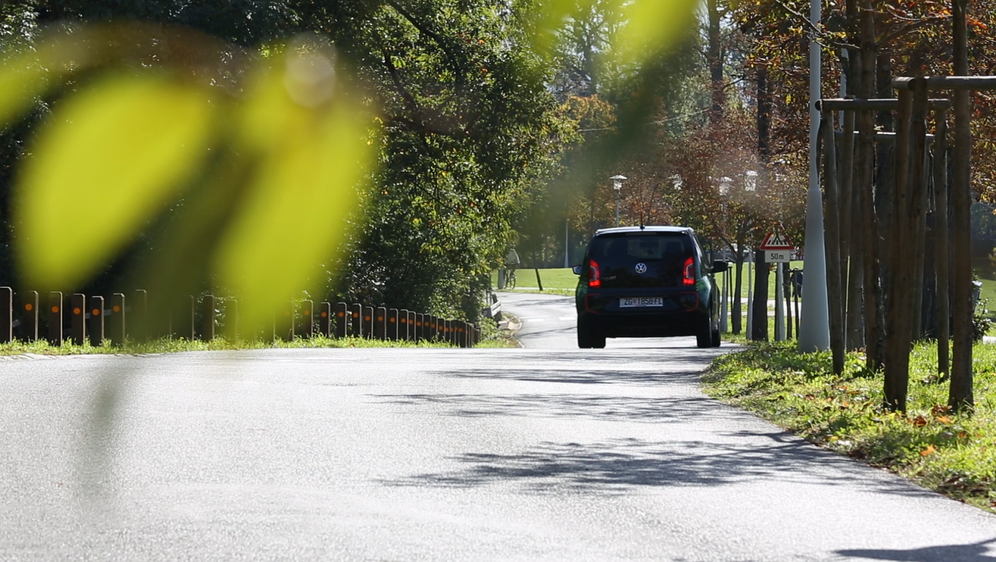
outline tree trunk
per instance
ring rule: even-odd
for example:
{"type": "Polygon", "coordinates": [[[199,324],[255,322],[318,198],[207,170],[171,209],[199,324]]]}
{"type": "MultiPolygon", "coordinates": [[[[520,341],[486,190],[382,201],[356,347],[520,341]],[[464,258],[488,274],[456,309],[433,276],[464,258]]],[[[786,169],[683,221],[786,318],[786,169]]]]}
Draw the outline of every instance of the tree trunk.
{"type": "Polygon", "coordinates": [[[919,211],[917,218],[914,257],[915,255],[914,295],[913,304],[912,337],[913,341],[922,341],[924,330],[923,326],[924,316],[923,311],[925,299],[925,267],[927,263],[926,241],[927,223],[927,208],[929,203],[926,137],[927,99],[927,93],[925,88],[922,101],[923,107],[918,110],[915,106],[914,139],[914,150],[916,150],[914,161],[915,168],[911,172],[912,176],[919,199],[917,203],[919,211]]]}
{"type": "Polygon", "coordinates": [[[824,153],[825,250],[826,254],[829,313],[830,345],[832,356],[833,372],[838,375],[843,373],[845,356],[844,341],[843,295],[842,291],[840,249],[840,218],[837,180],[835,140],[832,112],[824,112],[823,117],[824,139],[823,147],[824,153]]]}
{"type": "Polygon", "coordinates": [[[863,346],[863,323],[861,318],[862,302],[861,297],[863,269],[859,267],[862,262],[860,254],[859,216],[856,212],[856,197],[854,193],[854,139],[855,115],[852,110],[845,113],[842,129],[843,139],[841,147],[841,166],[839,171],[840,185],[841,255],[841,274],[845,295],[845,349],[853,350],[863,346]]]}
{"type": "MultiPolygon", "coordinates": [[[[871,112],[863,111],[857,117],[858,136],[856,157],[855,202],[861,213],[864,281],[864,294],[866,366],[875,372],[882,367],[884,338],[884,313],[881,287],[879,223],[873,188],[875,153],[875,128],[874,117],[871,112]]],[[[876,46],[874,15],[874,7],[871,0],[861,0],[860,21],[860,78],[858,87],[859,97],[867,99],[874,97],[875,92],[876,46]]]]}
{"type": "Polygon", "coordinates": [[[735,275],[734,290],[732,298],[731,310],[732,316],[732,334],[739,335],[742,331],[742,309],[740,296],[742,289],[742,277],[744,261],[744,254],[741,246],[738,243],[738,248],[735,254],[735,275]]]}
{"type": "Polygon", "coordinates": [[[764,251],[758,250],[755,254],[756,274],[754,280],[754,291],[752,307],[752,324],[750,334],[750,339],[756,341],[768,341],[768,315],[767,311],[768,291],[768,269],[765,259],[764,251]]]}
{"type": "Polygon", "coordinates": [[[759,154],[763,163],[767,163],[770,156],[770,142],[771,100],[768,89],[768,70],[766,66],[759,66],[757,70],[757,120],[758,148],[759,154]]]}
{"type": "Polygon", "coordinates": [[[712,98],[711,119],[714,124],[723,118],[725,102],[723,78],[723,57],[721,41],[720,15],[718,8],[718,0],[707,0],[708,24],[708,37],[707,56],[710,73],[712,92],[712,98]]]}
{"type": "MultiPolygon", "coordinates": [[[[892,263],[888,241],[884,237],[889,232],[892,210],[893,195],[895,187],[895,143],[886,141],[878,145],[876,158],[877,166],[874,193],[874,203],[878,224],[877,232],[878,246],[877,274],[881,298],[876,302],[879,325],[883,328],[877,336],[878,357],[884,358],[886,333],[885,328],[885,316],[890,294],[886,286],[892,263]]],[[[875,91],[880,98],[889,98],[894,97],[892,85],[892,70],[890,53],[884,50],[880,52],[876,44],[875,78],[876,82],[875,91]]],[[[877,114],[876,121],[879,131],[895,131],[893,112],[883,111],[877,114]]]]}
{"type": "MultiPolygon", "coordinates": [[[[786,314],[786,323],[787,339],[794,339],[793,330],[792,293],[792,278],[790,272],[790,263],[782,263],[777,266],[782,268],[783,272],[782,278],[783,280],[783,291],[786,314]]],[[[794,332],[797,334],[797,330],[794,332]]]]}
{"type": "Polygon", "coordinates": [[[934,171],[935,195],[936,286],[937,306],[938,373],[943,381],[950,375],[949,343],[950,337],[950,309],[949,305],[950,289],[949,277],[950,267],[949,253],[950,243],[948,208],[949,191],[948,187],[947,128],[947,112],[942,110],[937,112],[935,116],[934,171]]]}
{"type": "Polygon", "coordinates": [[[899,107],[897,114],[895,152],[895,189],[892,200],[891,224],[889,231],[890,255],[895,257],[890,265],[886,317],[887,322],[884,390],[887,406],[894,411],[905,412],[909,374],[909,360],[917,308],[921,304],[915,301],[917,277],[922,277],[922,267],[914,254],[920,249],[918,239],[920,232],[924,183],[922,179],[926,129],[927,91],[925,78],[914,79],[912,92],[907,88],[899,89],[899,107]]]}
{"type": "MultiPolygon", "coordinates": [[[[954,320],[954,347],[949,394],[949,406],[958,411],[972,408],[974,404],[972,360],[973,328],[970,210],[971,200],[970,175],[971,145],[969,92],[957,89],[954,93],[955,132],[954,167],[952,191],[952,245],[954,249],[954,300],[953,304],[954,320]]],[[[954,40],[954,75],[968,76],[968,65],[966,11],[968,0],[953,0],[954,40]]]]}
{"type": "MultiPolygon", "coordinates": [[[[855,178],[858,172],[855,149],[856,116],[854,112],[846,112],[843,124],[844,142],[842,146],[842,165],[841,188],[843,196],[842,207],[842,216],[848,217],[844,226],[847,243],[845,259],[849,260],[842,270],[847,272],[846,345],[849,350],[855,350],[864,346],[864,320],[863,315],[864,269],[862,217],[861,200],[857,193],[855,178]]],[[[843,70],[847,77],[847,95],[859,95],[861,62],[859,49],[849,47],[846,67],[843,70]]],[[[848,36],[853,45],[859,45],[858,31],[859,25],[857,0],[845,0],[845,16],[850,25],[848,36]]]]}

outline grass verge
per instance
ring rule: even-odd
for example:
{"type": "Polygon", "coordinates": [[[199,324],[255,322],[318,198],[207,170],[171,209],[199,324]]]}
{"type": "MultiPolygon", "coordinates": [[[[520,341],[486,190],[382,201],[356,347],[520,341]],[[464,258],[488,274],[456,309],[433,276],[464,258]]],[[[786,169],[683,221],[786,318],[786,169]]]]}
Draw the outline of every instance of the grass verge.
{"type": "MultiPolygon", "coordinates": [[[[127,342],[122,346],[113,346],[108,342],[98,347],[87,344],[79,346],[67,342],[60,346],[54,346],[43,340],[32,342],[15,342],[0,344],[0,356],[23,355],[29,354],[44,355],[119,354],[149,354],[197,351],[243,350],[281,348],[379,348],[402,347],[448,348],[450,344],[438,342],[427,342],[387,341],[348,337],[340,339],[317,336],[309,339],[297,338],[291,341],[233,340],[219,337],[209,341],[163,338],[145,342],[127,342]]],[[[515,341],[489,321],[483,321],[481,325],[483,330],[482,339],[476,347],[487,348],[517,347],[515,341]]]]}
{"type": "MultiPolygon", "coordinates": [[[[517,283],[514,292],[525,293],[550,294],[573,297],[578,280],[578,276],[569,268],[547,268],[539,269],[539,276],[544,290],[539,290],[535,269],[528,268],[516,270],[517,283]]],[[[498,276],[497,271],[493,271],[491,276],[493,288],[497,289],[498,285],[497,280],[498,276]]]]}
{"type": "Polygon", "coordinates": [[[889,412],[883,406],[883,375],[866,370],[861,355],[849,353],[842,376],[832,374],[830,353],[799,354],[791,342],[751,344],[742,352],[727,355],[715,361],[704,381],[705,393],[752,412],[816,444],[874,466],[884,468],[908,478],[922,486],[967,503],[996,512],[996,413],[993,402],[996,390],[996,345],[976,344],[974,358],[976,408],[973,415],[954,415],[946,408],[948,385],[936,380],[936,344],[918,344],[912,353],[907,415],[889,412]]]}

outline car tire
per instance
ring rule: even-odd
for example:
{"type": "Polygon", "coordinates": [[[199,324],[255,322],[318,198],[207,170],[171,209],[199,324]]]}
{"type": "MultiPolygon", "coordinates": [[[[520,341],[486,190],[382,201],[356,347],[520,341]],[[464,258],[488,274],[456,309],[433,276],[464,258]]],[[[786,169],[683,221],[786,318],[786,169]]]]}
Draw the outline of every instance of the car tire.
{"type": "Polygon", "coordinates": [[[590,321],[583,320],[583,317],[578,317],[577,332],[578,347],[582,349],[600,348],[604,348],[606,339],[604,334],[600,334],[595,330],[590,321]]]}
{"type": "Polygon", "coordinates": [[[712,343],[711,347],[720,347],[722,342],[721,337],[720,331],[718,325],[712,329],[712,343]]]}
{"type": "Polygon", "coordinates": [[[602,334],[594,334],[592,338],[592,348],[599,349],[604,349],[606,345],[606,336],[602,334]]]}
{"type": "Polygon", "coordinates": [[[711,322],[707,319],[702,324],[696,334],[696,342],[698,348],[706,348],[713,347],[713,338],[711,322]]]}

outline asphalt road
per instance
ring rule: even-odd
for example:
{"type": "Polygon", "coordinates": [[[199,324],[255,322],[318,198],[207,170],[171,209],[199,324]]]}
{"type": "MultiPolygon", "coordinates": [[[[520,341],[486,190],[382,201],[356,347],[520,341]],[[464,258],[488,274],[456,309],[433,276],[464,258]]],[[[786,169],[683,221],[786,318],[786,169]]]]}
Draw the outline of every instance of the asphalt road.
{"type": "MultiPolygon", "coordinates": [[[[699,373],[720,350],[700,350],[674,339],[672,347],[656,347],[653,339],[634,342],[611,341],[605,350],[549,349],[457,350],[403,349],[285,350],[130,357],[21,358],[0,360],[0,560],[836,560],[995,560],[996,517],[919,489],[898,478],[817,449],[745,413],[704,397],[698,390],[699,373]]],[[[546,326],[551,338],[567,337],[568,327],[546,326]]],[[[516,310],[527,333],[532,306],[516,310]]]]}

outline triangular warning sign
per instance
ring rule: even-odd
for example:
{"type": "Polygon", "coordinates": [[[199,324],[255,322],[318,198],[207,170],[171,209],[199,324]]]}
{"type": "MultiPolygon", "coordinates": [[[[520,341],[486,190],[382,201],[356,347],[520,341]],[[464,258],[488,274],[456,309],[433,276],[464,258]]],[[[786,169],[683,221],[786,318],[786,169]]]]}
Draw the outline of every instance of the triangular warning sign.
{"type": "Polygon", "coordinates": [[[784,236],[780,234],[768,233],[759,247],[760,250],[789,250],[793,249],[793,246],[789,240],[784,236]]]}

